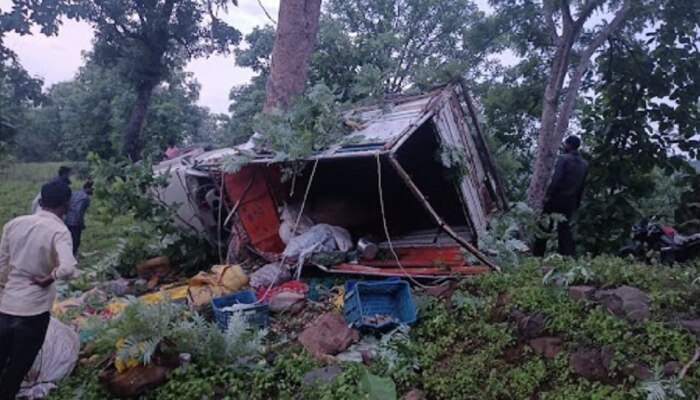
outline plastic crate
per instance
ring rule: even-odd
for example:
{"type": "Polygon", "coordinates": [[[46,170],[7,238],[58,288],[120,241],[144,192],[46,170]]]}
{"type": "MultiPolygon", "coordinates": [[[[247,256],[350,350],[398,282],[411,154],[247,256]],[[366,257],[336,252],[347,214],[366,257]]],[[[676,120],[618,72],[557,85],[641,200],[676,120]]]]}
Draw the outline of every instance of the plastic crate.
{"type": "Polygon", "coordinates": [[[392,279],[384,281],[375,281],[371,282],[353,281],[346,282],[346,293],[344,299],[344,312],[346,320],[349,324],[357,328],[387,329],[403,324],[413,324],[416,320],[416,312],[408,282],[392,279]],[[395,321],[368,322],[365,317],[371,318],[375,316],[389,316],[395,321]]]}
{"type": "Polygon", "coordinates": [[[248,309],[237,311],[224,311],[223,309],[235,304],[256,304],[256,298],[255,293],[251,290],[245,290],[219,297],[213,298],[211,302],[214,317],[220,329],[224,331],[228,328],[229,318],[235,313],[240,313],[247,322],[251,324],[263,328],[267,327],[269,320],[269,308],[267,303],[260,303],[248,309]]]}

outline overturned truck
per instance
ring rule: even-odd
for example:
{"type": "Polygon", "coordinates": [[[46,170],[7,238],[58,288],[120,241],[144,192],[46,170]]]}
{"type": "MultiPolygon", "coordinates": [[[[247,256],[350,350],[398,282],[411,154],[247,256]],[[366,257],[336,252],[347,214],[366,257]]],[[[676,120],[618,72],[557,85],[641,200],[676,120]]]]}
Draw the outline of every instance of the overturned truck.
{"type": "Polygon", "coordinates": [[[418,277],[430,277],[480,273],[496,266],[477,249],[478,237],[486,230],[491,214],[507,206],[505,194],[478,123],[473,102],[465,85],[459,81],[424,95],[394,99],[381,107],[359,108],[347,113],[346,118],[359,122],[348,141],[313,154],[294,178],[283,182],[281,171],[286,165],[272,162],[271,153],[256,151],[251,143],[239,147],[183,156],[159,167],[160,173],[170,173],[170,186],[161,194],[163,202],[181,202],[179,220],[205,234],[223,249],[229,262],[237,262],[253,256],[276,262],[301,225],[326,224],[344,228],[358,245],[354,256],[329,262],[312,262],[315,266],[328,272],[382,276],[407,275],[418,277]],[[221,161],[224,156],[241,153],[253,154],[252,161],[235,173],[224,173],[221,161]]]}

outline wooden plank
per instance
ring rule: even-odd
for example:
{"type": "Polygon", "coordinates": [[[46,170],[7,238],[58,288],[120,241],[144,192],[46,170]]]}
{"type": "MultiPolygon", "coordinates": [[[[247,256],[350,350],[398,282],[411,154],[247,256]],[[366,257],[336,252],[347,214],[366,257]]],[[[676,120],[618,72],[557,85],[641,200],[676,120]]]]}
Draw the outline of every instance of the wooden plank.
{"type": "Polygon", "coordinates": [[[482,274],[489,271],[489,267],[483,266],[459,266],[444,268],[406,268],[402,269],[398,268],[391,269],[383,268],[377,268],[364,265],[348,264],[340,264],[332,267],[324,268],[329,272],[334,272],[363,275],[376,276],[404,276],[406,275],[414,277],[430,277],[434,278],[439,277],[462,276],[466,276],[482,274]]]}

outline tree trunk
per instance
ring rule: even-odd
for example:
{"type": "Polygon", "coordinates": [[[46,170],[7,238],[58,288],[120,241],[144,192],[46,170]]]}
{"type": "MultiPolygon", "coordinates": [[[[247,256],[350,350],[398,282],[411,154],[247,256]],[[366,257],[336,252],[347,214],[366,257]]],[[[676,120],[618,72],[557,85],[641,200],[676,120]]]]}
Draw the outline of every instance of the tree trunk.
{"type": "Polygon", "coordinates": [[[276,38],[273,49],[270,74],[267,81],[266,96],[263,112],[267,113],[274,108],[286,109],[294,98],[304,92],[308,76],[308,67],[316,40],[319,24],[321,0],[281,0],[278,18],[276,38]]]}
{"type": "Polygon", "coordinates": [[[140,133],[145,119],[155,85],[151,84],[147,84],[137,89],[137,98],[132,111],[129,123],[123,137],[123,143],[122,154],[126,156],[133,162],[137,161],[141,159],[142,142],[140,137],[140,133]]]}
{"type": "MultiPolygon", "coordinates": [[[[562,3],[562,11],[565,16],[563,23],[563,32],[558,42],[549,77],[544,92],[543,109],[540,129],[538,134],[536,154],[533,173],[527,193],[527,204],[536,211],[541,211],[543,207],[546,193],[546,187],[553,171],[558,149],[565,134],[578,96],[578,92],[582,79],[595,52],[610,35],[620,27],[632,5],[632,0],[625,0],[621,6],[616,12],[613,20],[594,34],[593,38],[582,52],[578,64],[571,73],[563,104],[559,103],[565,77],[569,69],[569,59],[573,45],[577,41],[584,23],[590,16],[597,5],[593,2],[588,3],[575,23],[568,12],[568,2],[562,3]]],[[[552,33],[553,39],[557,39],[556,30],[552,33]]]]}
{"type": "Polygon", "coordinates": [[[550,75],[545,86],[541,122],[537,140],[537,147],[533,173],[527,193],[527,203],[533,210],[540,211],[543,206],[546,187],[548,183],[556,157],[558,143],[555,139],[555,130],[557,123],[559,100],[562,87],[568,64],[568,59],[572,45],[571,41],[573,38],[566,34],[560,38],[552,63],[550,75]]]}

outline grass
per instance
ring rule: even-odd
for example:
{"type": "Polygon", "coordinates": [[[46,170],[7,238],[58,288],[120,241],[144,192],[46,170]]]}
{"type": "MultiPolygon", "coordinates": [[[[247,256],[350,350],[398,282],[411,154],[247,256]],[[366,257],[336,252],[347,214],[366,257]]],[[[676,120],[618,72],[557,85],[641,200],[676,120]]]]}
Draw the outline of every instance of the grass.
{"type": "MultiPolygon", "coordinates": [[[[25,163],[21,164],[14,164],[0,171],[0,225],[4,226],[11,219],[28,213],[31,201],[39,192],[42,184],[55,175],[60,165],[72,165],[63,163],[25,163]]],[[[124,231],[124,227],[133,223],[132,219],[125,217],[116,217],[110,223],[106,223],[97,218],[94,212],[100,205],[93,202],[86,216],[86,229],[83,233],[79,261],[79,267],[92,265],[113,249],[119,237],[124,231]]],[[[73,183],[73,190],[80,188],[82,181],[78,178],[73,183]]],[[[80,171],[80,166],[75,166],[76,170],[80,171]]]]}

